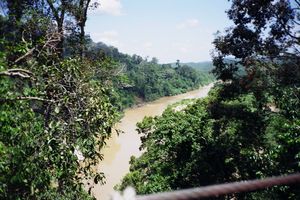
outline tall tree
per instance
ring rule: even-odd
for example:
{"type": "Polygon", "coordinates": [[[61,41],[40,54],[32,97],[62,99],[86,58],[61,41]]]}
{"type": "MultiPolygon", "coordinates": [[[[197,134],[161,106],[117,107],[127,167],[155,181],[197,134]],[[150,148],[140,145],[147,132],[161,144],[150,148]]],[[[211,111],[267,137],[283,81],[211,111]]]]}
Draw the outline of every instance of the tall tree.
{"type": "MultiPolygon", "coordinates": [[[[259,134],[263,134],[267,138],[265,152],[269,152],[266,157],[271,163],[267,173],[276,174],[294,172],[299,171],[300,142],[296,139],[300,137],[300,133],[297,129],[300,119],[300,38],[299,34],[300,14],[300,2],[297,0],[267,0],[263,1],[255,0],[233,0],[231,8],[227,11],[228,15],[235,25],[225,31],[225,35],[218,35],[214,42],[216,49],[214,56],[214,60],[215,68],[213,72],[220,79],[224,81],[223,88],[220,93],[220,101],[240,98],[245,94],[254,96],[258,114],[259,134]]],[[[299,186],[292,186],[285,189],[281,188],[276,192],[280,197],[299,198],[299,190],[295,189],[299,186]]],[[[223,116],[230,118],[227,114],[223,116]]]]}
{"type": "Polygon", "coordinates": [[[57,31],[60,36],[60,40],[58,44],[59,53],[60,57],[63,55],[64,34],[64,24],[67,11],[68,1],[64,0],[47,0],[47,2],[50,8],[55,21],[56,21],[57,29],[57,31]]]}
{"type": "MultiPolygon", "coordinates": [[[[216,67],[213,71],[217,77],[224,81],[231,81],[230,88],[234,85],[237,87],[236,90],[248,91],[252,90],[256,95],[258,99],[263,100],[261,91],[267,91],[270,83],[264,82],[264,85],[258,85],[256,81],[259,76],[272,77],[272,75],[278,75],[284,77],[278,72],[284,69],[291,75],[295,76],[299,75],[298,71],[300,41],[299,32],[299,4],[298,0],[292,1],[281,0],[277,1],[273,0],[259,1],[249,0],[237,1],[233,0],[231,9],[227,12],[230,19],[234,22],[234,26],[226,30],[226,34],[223,36],[219,34],[214,42],[216,49],[214,56],[214,64],[216,67]],[[226,58],[235,58],[229,62],[226,58]]],[[[300,84],[295,81],[294,84],[300,84]]]]}
{"type": "Polygon", "coordinates": [[[0,42],[0,175],[0,199],[90,199],[82,187],[83,179],[93,180],[97,183],[103,181],[103,175],[93,168],[102,158],[101,150],[106,140],[110,135],[112,127],[118,117],[109,95],[110,87],[107,81],[110,77],[103,77],[99,78],[106,66],[110,64],[106,61],[79,57],[73,54],[70,58],[63,58],[62,53],[64,39],[68,33],[66,27],[66,20],[72,19],[71,6],[75,1],[32,0],[34,1],[23,1],[19,4],[15,1],[6,1],[2,4],[6,10],[0,18],[1,27],[0,42]],[[15,23],[22,28],[10,27],[11,23],[15,23]],[[9,27],[13,29],[16,33],[11,34],[9,27]],[[17,17],[13,16],[17,13],[17,17]]]}
{"type": "MultiPolygon", "coordinates": [[[[75,12],[74,16],[76,17],[77,23],[80,29],[80,49],[80,54],[82,58],[84,56],[85,44],[85,26],[87,18],[87,13],[90,6],[91,0],[79,0],[77,15],[75,12]]],[[[96,3],[95,6],[97,5],[96,3]]]]}

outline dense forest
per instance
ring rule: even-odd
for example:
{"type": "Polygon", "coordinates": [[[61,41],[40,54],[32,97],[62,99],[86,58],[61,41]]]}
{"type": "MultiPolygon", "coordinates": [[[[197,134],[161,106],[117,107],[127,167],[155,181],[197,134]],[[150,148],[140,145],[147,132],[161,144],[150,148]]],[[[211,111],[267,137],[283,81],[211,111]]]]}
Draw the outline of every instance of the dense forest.
{"type": "Polygon", "coordinates": [[[178,94],[190,90],[195,89],[214,80],[213,76],[205,72],[200,72],[179,63],[174,67],[159,64],[155,58],[149,61],[137,55],[130,56],[119,52],[117,48],[109,47],[102,43],[94,43],[85,32],[85,24],[87,19],[88,11],[100,6],[88,0],[77,0],[71,1],[57,0],[32,0],[12,1],[0,1],[1,10],[0,19],[0,199],[91,199],[90,192],[83,189],[83,181],[92,180],[95,184],[104,182],[104,174],[95,170],[96,166],[104,158],[100,151],[111,134],[112,128],[119,119],[123,109],[141,102],[154,100],[160,97],[178,94]]]}
{"type": "MultiPolygon", "coordinates": [[[[200,71],[205,72],[210,72],[213,68],[214,67],[212,62],[210,61],[207,61],[203,62],[190,62],[184,63],[182,64],[193,68],[200,71]]],[[[175,67],[176,65],[176,63],[170,63],[171,65],[175,67]]]]}
{"type": "MultiPolygon", "coordinates": [[[[159,64],[156,58],[149,60],[140,56],[120,53],[117,48],[93,42],[85,32],[88,11],[102,5],[90,0],[1,0],[0,5],[1,10],[0,19],[0,199],[94,199],[91,190],[93,184],[105,184],[105,174],[97,170],[97,166],[103,159],[102,150],[111,135],[114,125],[118,122],[123,109],[143,102],[185,92],[216,80],[219,80],[206,99],[184,101],[182,109],[174,109],[178,104],[170,107],[159,117],[147,117],[137,125],[138,131],[141,135],[143,155],[138,158],[132,157],[130,171],[116,188],[123,189],[131,184],[139,194],[144,194],[249,179],[300,172],[300,39],[299,35],[300,13],[300,2],[296,0],[231,0],[232,7],[227,11],[229,19],[233,21],[233,26],[215,35],[213,58],[213,63],[198,64],[192,63],[182,63],[159,64]],[[213,75],[209,73],[211,66],[213,75]]],[[[252,193],[233,194],[219,199],[300,199],[300,184],[291,186],[275,187],[252,193]]]]}
{"type": "Polygon", "coordinates": [[[87,11],[92,6],[98,6],[87,0],[72,1],[32,0],[12,1],[0,1],[1,10],[0,21],[0,177],[0,199],[89,199],[93,198],[82,187],[84,180],[91,179],[96,183],[103,181],[103,173],[94,170],[95,165],[103,158],[100,151],[106,139],[110,137],[112,127],[118,119],[118,112],[112,102],[110,94],[112,88],[110,84],[113,76],[105,76],[112,71],[113,63],[106,59],[92,59],[86,56],[85,24],[87,19],[87,11]],[[76,44],[75,47],[68,44],[76,44]]]}
{"type": "Polygon", "coordinates": [[[214,76],[208,71],[212,70],[212,63],[204,69],[196,69],[186,64],[181,64],[178,60],[176,64],[159,64],[157,59],[153,58],[149,61],[137,55],[132,56],[119,52],[117,48],[110,46],[108,46],[100,42],[95,44],[91,41],[87,44],[88,48],[87,54],[95,59],[103,57],[112,59],[119,68],[118,75],[117,77],[113,79],[113,84],[115,91],[113,95],[115,98],[115,104],[121,109],[135,105],[142,102],[155,100],[164,96],[170,96],[186,92],[193,89],[197,89],[198,87],[209,83],[215,80],[214,76]]]}
{"type": "MultiPolygon", "coordinates": [[[[187,105],[182,111],[178,111],[173,107],[168,108],[160,117],[147,117],[141,122],[137,124],[142,142],[141,148],[144,152],[142,156],[138,158],[132,157],[130,171],[116,188],[123,190],[127,186],[131,185],[136,189],[138,194],[146,194],[214,184],[219,183],[238,181],[299,172],[300,168],[300,45],[299,29],[300,15],[299,11],[300,1],[277,1],[243,0],[233,1],[231,7],[227,12],[229,18],[235,24],[223,33],[218,33],[214,41],[215,49],[213,56],[214,67],[213,72],[220,82],[211,90],[208,97],[187,105]]],[[[217,199],[300,199],[300,185],[296,184],[291,186],[275,187],[260,191],[249,193],[234,194],[217,199]]]]}

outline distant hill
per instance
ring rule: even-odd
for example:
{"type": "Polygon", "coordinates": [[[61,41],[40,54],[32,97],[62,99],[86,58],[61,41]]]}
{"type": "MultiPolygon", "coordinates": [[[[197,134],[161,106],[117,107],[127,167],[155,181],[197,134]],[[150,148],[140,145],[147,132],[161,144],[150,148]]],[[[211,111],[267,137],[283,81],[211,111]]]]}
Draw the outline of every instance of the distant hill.
{"type": "MultiPolygon", "coordinates": [[[[95,52],[99,51],[103,53],[107,56],[112,58],[122,63],[127,62],[131,59],[128,57],[133,57],[141,61],[144,59],[140,56],[136,55],[131,56],[125,53],[121,53],[117,48],[106,44],[102,42],[98,42],[96,43],[91,40],[89,40],[88,50],[90,50],[91,51],[87,54],[92,55],[94,51],[95,52]]],[[[205,61],[203,62],[193,62],[179,63],[183,66],[184,65],[186,65],[195,69],[198,71],[205,72],[209,72],[213,69],[213,65],[212,61],[205,61]]],[[[173,67],[176,67],[176,63],[167,63],[169,64],[173,67]]],[[[96,57],[100,55],[95,55],[96,57]]]]}
{"type": "MultiPolygon", "coordinates": [[[[122,110],[126,108],[137,104],[143,101],[152,101],[164,96],[170,96],[180,94],[198,88],[203,85],[209,84],[215,80],[214,76],[206,72],[212,68],[208,65],[201,67],[202,71],[194,69],[198,66],[194,64],[193,67],[182,63],[181,67],[172,67],[171,64],[159,64],[156,58],[149,60],[138,55],[130,55],[120,52],[116,47],[105,45],[107,44],[100,42],[96,43],[89,39],[85,55],[89,57],[92,60],[99,60],[103,59],[107,64],[109,62],[114,63],[110,66],[103,66],[112,72],[117,71],[117,75],[114,76],[112,80],[112,84],[114,88],[113,95],[113,100],[114,106],[120,110],[122,110]]],[[[72,48],[68,51],[71,52],[72,48]]]]}
{"type": "MultiPolygon", "coordinates": [[[[195,62],[179,63],[182,65],[186,65],[191,67],[197,70],[204,72],[210,72],[213,68],[213,63],[210,61],[207,61],[203,62],[195,62]]],[[[176,67],[176,63],[169,63],[174,67],[176,67]]]]}

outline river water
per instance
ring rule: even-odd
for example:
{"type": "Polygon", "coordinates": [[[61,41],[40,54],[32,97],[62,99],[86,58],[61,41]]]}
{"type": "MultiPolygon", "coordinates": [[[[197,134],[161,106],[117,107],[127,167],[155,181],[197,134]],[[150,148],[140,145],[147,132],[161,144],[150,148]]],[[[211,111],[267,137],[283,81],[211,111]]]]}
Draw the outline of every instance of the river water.
{"type": "Polygon", "coordinates": [[[118,137],[116,133],[113,133],[112,138],[107,141],[107,146],[101,151],[104,155],[104,160],[100,162],[100,165],[98,166],[98,170],[105,173],[106,179],[106,184],[104,185],[97,184],[92,191],[93,195],[99,200],[110,200],[110,195],[113,191],[113,187],[118,184],[124,175],[129,172],[129,161],[131,156],[133,155],[137,157],[141,155],[141,152],[139,151],[139,147],[141,143],[140,138],[136,131],[136,123],[141,121],[145,116],[150,116],[161,115],[162,113],[167,107],[169,105],[184,99],[199,98],[205,97],[208,93],[213,84],[211,84],[192,91],[179,95],[168,97],[164,97],[157,100],[135,108],[130,108],[125,110],[124,116],[121,120],[115,127],[123,131],[118,137]]]}

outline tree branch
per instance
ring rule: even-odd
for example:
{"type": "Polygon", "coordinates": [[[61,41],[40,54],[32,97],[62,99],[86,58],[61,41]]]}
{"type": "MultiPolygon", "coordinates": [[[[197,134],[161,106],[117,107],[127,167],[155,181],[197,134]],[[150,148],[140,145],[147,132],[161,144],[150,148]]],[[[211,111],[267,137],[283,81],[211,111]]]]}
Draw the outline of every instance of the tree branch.
{"type": "Polygon", "coordinates": [[[278,21],[283,28],[287,35],[291,37],[293,39],[299,40],[299,37],[296,36],[292,34],[291,33],[285,25],[283,21],[282,23],[282,20],[280,20],[278,21]]]}
{"type": "Polygon", "coordinates": [[[114,76],[118,76],[119,74],[123,72],[126,65],[122,65],[120,70],[117,72],[115,72],[114,76]]]}
{"type": "Polygon", "coordinates": [[[9,69],[6,71],[4,71],[0,72],[0,76],[8,76],[13,77],[28,78],[32,78],[30,77],[34,74],[33,73],[27,70],[23,69],[19,69],[15,68],[17,69],[9,69]]]}
{"type": "Polygon", "coordinates": [[[32,55],[33,51],[34,53],[35,48],[36,47],[32,48],[22,56],[15,60],[14,62],[15,64],[27,57],[31,55],[32,55]]]}
{"type": "Polygon", "coordinates": [[[300,6],[300,1],[296,0],[295,1],[298,6],[300,6]]]}
{"type": "Polygon", "coordinates": [[[31,96],[26,97],[20,96],[21,97],[9,98],[0,98],[0,102],[6,102],[17,101],[32,100],[38,101],[47,102],[53,103],[57,101],[45,99],[38,97],[29,97],[31,96]]]}
{"type": "MultiPolygon", "coordinates": [[[[32,55],[34,52],[35,51],[39,52],[37,56],[38,58],[40,55],[41,51],[48,47],[52,49],[56,49],[56,44],[61,41],[61,33],[49,33],[45,36],[47,36],[47,40],[45,42],[42,47],[38,47],[40,46],[38,45],[32,48],[27,52],[23,55],[15,60],[14,63],[16,64],[22,60],[32,55]]],[[[23,42],[27,42],[25,41],[23,40],[23,42]]]]}
{"type": "Polygon", "coordinates": [[[59,21],[60,18],[59,17],[58,11],[56,10],[54,6],[52,1],[51,0],[47,0],[47,2],[50,8],[53,13],[54,17],[55,17],[56,21],[59,21]]]}

